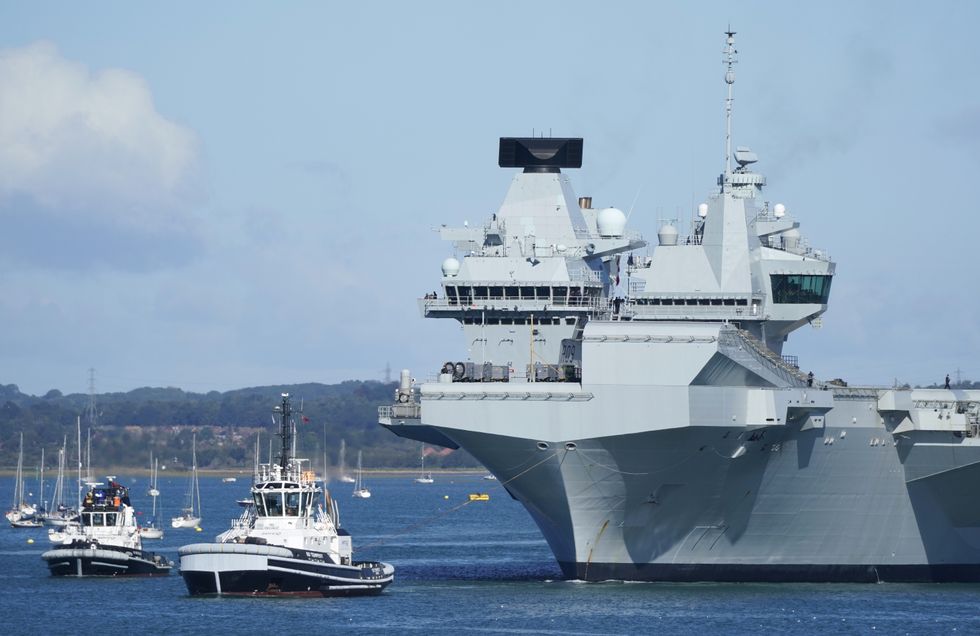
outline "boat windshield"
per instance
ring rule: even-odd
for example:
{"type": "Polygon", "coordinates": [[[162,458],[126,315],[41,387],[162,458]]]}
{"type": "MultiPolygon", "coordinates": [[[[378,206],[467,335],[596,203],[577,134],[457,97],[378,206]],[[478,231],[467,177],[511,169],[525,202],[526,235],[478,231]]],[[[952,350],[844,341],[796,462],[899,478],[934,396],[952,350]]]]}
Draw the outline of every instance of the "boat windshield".
{"type": "Polygon", "coordinates": [[[82,521],[83,525],[96,527],[109,526],[115,526],[116,524],[117,513],[113,512],[108,513],[96,512],[86,512],[82,514],[82,521]]]}
{"type": "Polygon", "coordinates": [[[307,493],[297,490],[293,491],[284,491],[257,493],[253,493],[257,516],[301,516],[306,509],[311,505],[313,498],[313,493],[307,493]]]}

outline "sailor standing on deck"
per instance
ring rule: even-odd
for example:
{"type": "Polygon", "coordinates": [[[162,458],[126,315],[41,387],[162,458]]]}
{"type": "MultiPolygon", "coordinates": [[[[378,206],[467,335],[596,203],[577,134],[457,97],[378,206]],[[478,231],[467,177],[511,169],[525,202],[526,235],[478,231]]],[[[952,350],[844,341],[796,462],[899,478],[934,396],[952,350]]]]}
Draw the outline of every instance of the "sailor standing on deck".
{"type": "Polygon", "coordinates": [[[944,388],[946,389],[950,389],[950,377],[947,373],[945,379],[945,384],[944,388]]]}

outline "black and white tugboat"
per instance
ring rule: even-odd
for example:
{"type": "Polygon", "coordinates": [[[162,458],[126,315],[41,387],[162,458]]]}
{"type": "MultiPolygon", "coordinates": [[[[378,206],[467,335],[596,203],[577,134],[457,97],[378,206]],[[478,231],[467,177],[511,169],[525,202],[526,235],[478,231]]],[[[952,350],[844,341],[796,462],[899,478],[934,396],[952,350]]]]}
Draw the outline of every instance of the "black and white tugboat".
{"type": "Polygon", "coordinates": [[[378,594],[394,579],[394,568],[385,562],[354,562],[350,535],[340,527],[337,505],[309,467],[310,460],[295,458],[293,444],[295,424],[292,419],[288,394],[283,394],[281,405],[274,408],[279,420],[282,446],[277,463],[261,464],[255,474],[251,491],[254,506],[246,510],[230,529],[216,537],[215,542],[186,545],[179,549],[181,574],[191,595],[288,596],[332,596],[378,594]]]}
{"type": "Polygon", "coordinates": [[[143,550],[134,509],[131,505],[127,489],[110,477],[107,486],[100,483],[89,483],[90,489],[82,503],[79,525],[69,525],[59,534],[60,544],[41,555],[53,576],[85,576],[168,575],[173,565],[164,556],[143,550]]]}

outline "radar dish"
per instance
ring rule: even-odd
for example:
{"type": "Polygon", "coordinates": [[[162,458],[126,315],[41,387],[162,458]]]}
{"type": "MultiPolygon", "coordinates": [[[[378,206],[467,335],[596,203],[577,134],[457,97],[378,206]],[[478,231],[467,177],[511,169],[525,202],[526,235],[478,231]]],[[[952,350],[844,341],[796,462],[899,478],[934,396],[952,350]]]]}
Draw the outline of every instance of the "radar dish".
{"type": "Polygon", "coordinates": [[[748,165],[757,162],[758,160],[756,153],[752,152],[748,147],[740,146],[735,149],[735,160],[743,168],[748,165]]]}

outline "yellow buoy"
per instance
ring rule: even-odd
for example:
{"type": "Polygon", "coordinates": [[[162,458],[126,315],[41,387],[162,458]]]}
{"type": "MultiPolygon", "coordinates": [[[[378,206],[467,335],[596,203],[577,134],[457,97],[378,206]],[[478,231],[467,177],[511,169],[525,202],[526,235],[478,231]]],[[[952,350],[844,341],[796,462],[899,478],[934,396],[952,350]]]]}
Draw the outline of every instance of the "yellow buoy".
{"type": "Polygon", "coordinates": [[[198,526],[194,528],[196,532],[201,532],[202,530],[202,528],[198,526]]]}
{"type": "Polygon", "coordinates": [[[444,499],[449,499],[449,496],[448,495],[444,495],[444,499]]]}
{"type": "Polygon", "coordinates": [[[27,541],[28,544],[33,544],[34,542],[34,540],[30,538],[27,541]]]}

